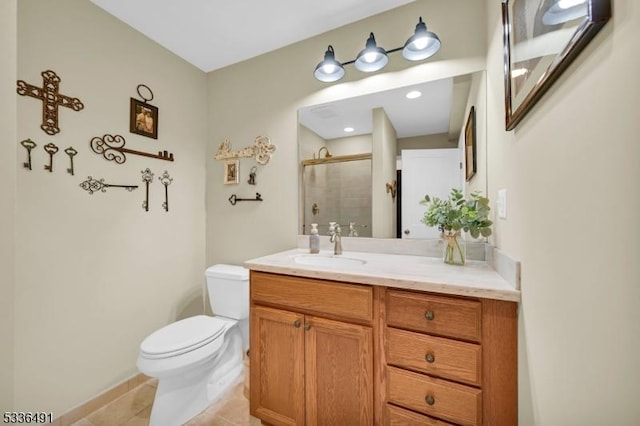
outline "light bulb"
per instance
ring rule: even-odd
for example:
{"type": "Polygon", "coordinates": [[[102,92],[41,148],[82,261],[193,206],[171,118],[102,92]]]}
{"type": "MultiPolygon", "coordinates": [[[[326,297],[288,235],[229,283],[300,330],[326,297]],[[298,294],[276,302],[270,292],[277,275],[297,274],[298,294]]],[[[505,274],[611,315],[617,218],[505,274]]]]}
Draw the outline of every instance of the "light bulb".
{"type": "Polygon", "coordinates": [[[421,50],[427,47],[430,41],[428,37],[424,36],[416,39],[413,41],[413,45],[417,50],[421,50]]]}
{"type": "Polygon", "coordinates": [[[324,64],[322,68],[325,73],[329,74],[333,74],[336,70],[337,66],[336,68],[335,64],[324,64]]]}
{"type": "Polygon", "coordinates": [[[376,60],[377,56],[378,56],[376,52],[369,52],[364,55],[364,61],[368,63],[372,63],[376,60]]]}

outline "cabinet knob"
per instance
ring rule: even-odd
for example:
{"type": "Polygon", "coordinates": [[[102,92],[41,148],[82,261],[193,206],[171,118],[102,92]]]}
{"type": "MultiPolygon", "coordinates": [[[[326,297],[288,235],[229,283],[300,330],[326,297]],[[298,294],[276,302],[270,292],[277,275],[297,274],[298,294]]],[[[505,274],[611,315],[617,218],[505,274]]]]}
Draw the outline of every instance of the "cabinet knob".
{"type": "Polygon", "coordinates": [[[301,322],[300,320],[296,320],[293,325],[294,325],[295,328],[299,328],[301,326],[301,322]]]}
{"type": "Polygon", "coordinates": [[[433,311],[426,311],[425,314],[425,318],[430,321],[434,319],[434,315],[435,316],[433,311]]]}
{"type": "Polygon", "coordinates": [[[310,330],[311,326],[311,324],[309,323],[305,323],[305,327],[304,327],[306,331],[310,330]]]}
{"type": "Polygon", "coordinates": [[[406,229],[403,231],[405,235],[409,235],[410,234],[410,230],[408,229],[406,229]]]}
{"type": "Polygon", "coordinates": [[[432,395],[428,395],[425,397],[425,401],[428,405],[433,406],[435,403],[435,399],[432,395]]]}
{"type": "Polygon", "coordinates": [[[431,363],[435,362],[435,358],[434,354],[430,353],[427,353],[425,357],[426,362],[431,363]]]}

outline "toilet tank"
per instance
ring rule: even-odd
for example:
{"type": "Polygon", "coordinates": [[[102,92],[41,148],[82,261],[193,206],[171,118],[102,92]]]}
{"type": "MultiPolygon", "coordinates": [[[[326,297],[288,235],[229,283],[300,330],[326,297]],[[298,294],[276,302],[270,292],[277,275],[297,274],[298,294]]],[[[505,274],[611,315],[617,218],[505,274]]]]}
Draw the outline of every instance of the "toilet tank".
{"type": "Polygon", "coordinates": [[[205,273],[210,304],[213,314],[233,319],[241,320],[249,317],[249,270],[241,266],[221,264],[217,264],[208,268],[205,273]]]}

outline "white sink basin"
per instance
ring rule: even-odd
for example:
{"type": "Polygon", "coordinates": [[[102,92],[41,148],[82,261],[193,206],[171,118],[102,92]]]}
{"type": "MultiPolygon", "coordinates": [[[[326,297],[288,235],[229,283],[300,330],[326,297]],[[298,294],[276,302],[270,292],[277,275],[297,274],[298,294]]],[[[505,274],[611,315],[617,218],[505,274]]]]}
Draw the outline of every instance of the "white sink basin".
{"type": "Polygon", "coordinates": [[[294,262],[302,265],[323,266],[357,266],[365,264],[367,261],[355,258],[345,257],[340,255],[320,254],[301,254],[293,256],[294,262]]]}

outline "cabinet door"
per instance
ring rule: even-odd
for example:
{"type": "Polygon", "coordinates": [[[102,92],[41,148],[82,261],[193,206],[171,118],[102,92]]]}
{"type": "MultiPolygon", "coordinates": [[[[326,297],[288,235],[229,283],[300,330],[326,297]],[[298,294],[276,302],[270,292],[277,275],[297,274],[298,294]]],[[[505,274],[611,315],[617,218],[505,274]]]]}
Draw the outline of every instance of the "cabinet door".
{"type": "Polygon", "coordinates": [[[373,348],[371,327],[350,324],[306,315],[305,360],[306,394],[306,426],[373,425],[373,348]]]}
{"type": "Polygon", "coordinates": [[[304,425],[304,344],[304,315],[286,311],[256,306],[251,307],[250,351],[250,413],[273,425],[304,425]]]}

